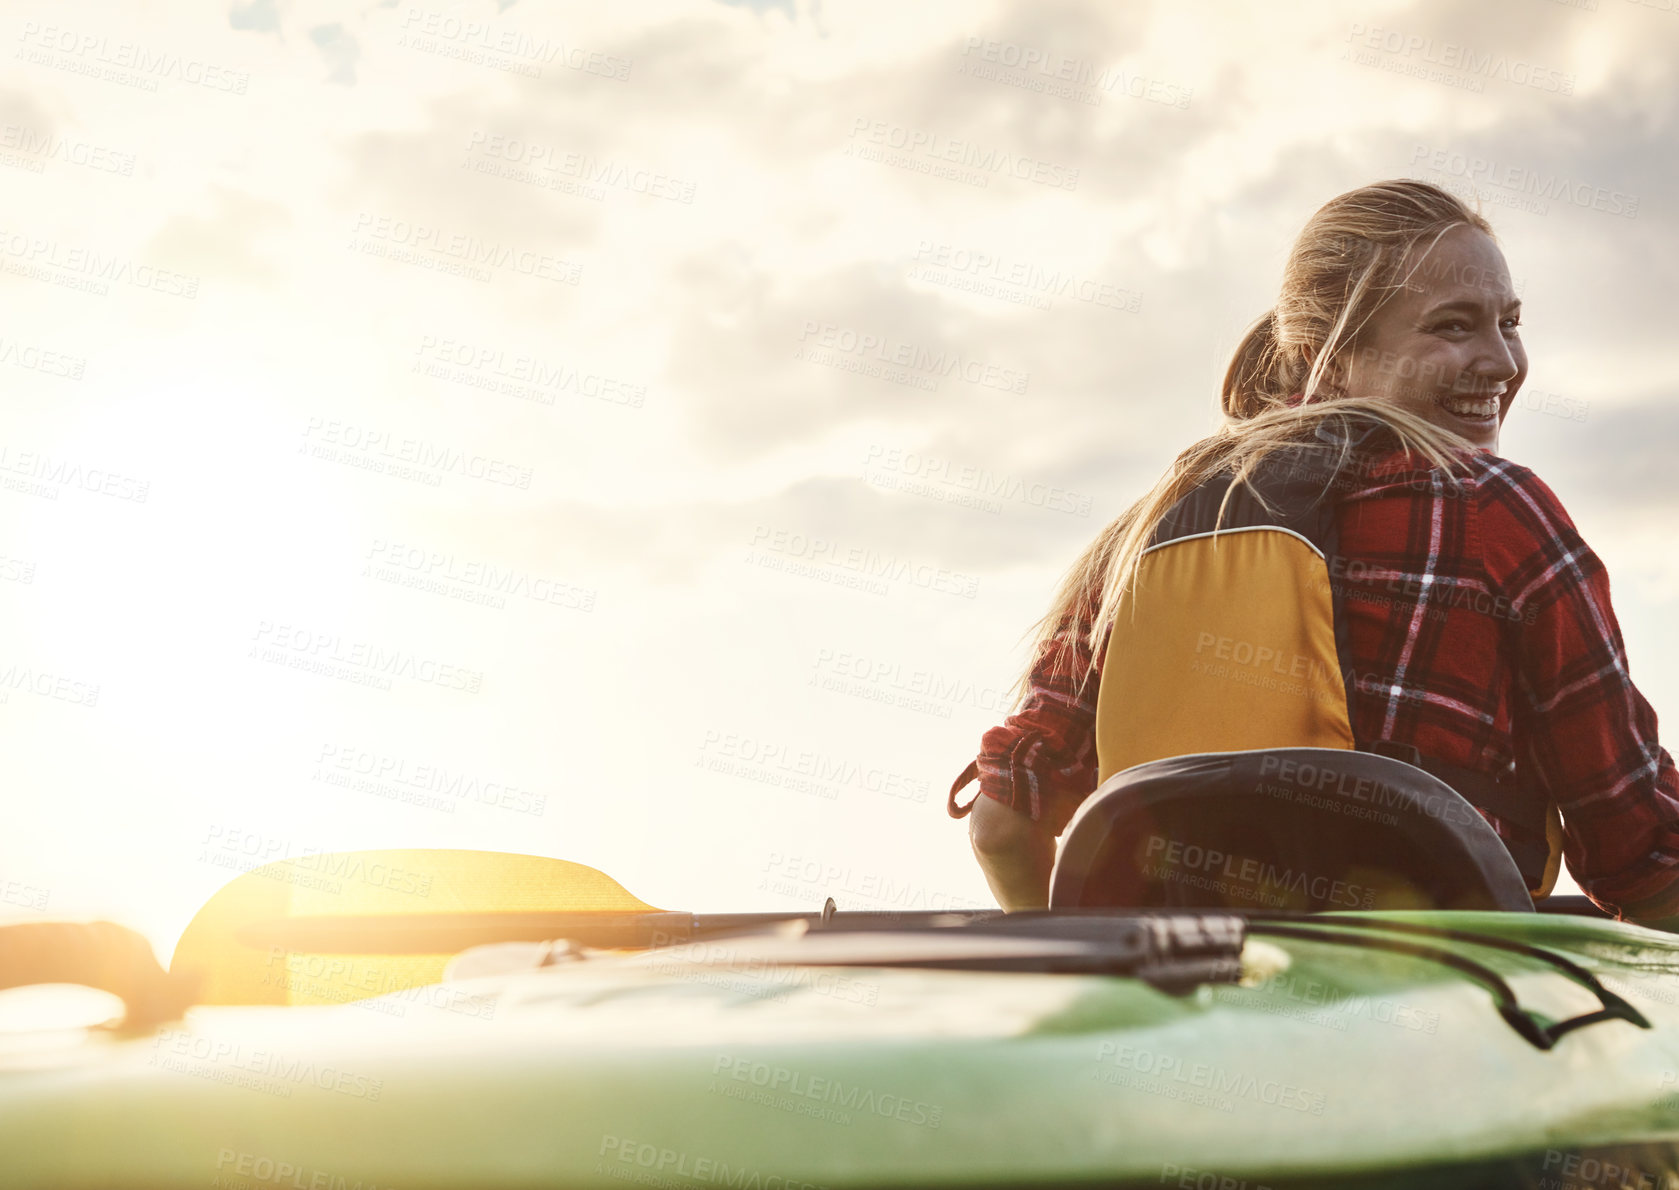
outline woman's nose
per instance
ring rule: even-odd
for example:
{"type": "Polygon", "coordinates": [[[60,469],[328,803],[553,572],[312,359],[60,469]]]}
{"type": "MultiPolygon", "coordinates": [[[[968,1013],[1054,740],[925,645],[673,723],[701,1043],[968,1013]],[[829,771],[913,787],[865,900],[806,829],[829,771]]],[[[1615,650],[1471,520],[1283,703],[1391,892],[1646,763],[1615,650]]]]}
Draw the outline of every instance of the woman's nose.
{"type": "Polygon", "coordinates": [[[1478,353],[1476,361],[1471,370],[1476,375],[1490,380],[1507,381],[1518,375],[1521,369],[1516,353],[1501,331],[1495,329],[1491,337],[1483,340],[1483,349],[1478,353]]]}

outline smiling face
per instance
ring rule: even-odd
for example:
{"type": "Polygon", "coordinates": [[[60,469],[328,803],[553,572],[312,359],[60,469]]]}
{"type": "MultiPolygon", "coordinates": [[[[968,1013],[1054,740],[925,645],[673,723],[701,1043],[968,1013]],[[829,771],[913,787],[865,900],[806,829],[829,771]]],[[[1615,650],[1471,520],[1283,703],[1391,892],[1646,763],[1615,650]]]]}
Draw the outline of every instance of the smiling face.
{"type": "Polygon", "coordinates": [[[1490,236],[1473,227],[1459,226],[1443,234],[1429,251],[1425,242],[1412,251],[1408,280],[1365,325],[1348,354],[1343,384],[1347,395],[1388,399],[1479,446],[1496,452],[1500,428],[1527,373],[1527,357],[1518,331],[1520,309],[1502,253],[1490,236]]]}

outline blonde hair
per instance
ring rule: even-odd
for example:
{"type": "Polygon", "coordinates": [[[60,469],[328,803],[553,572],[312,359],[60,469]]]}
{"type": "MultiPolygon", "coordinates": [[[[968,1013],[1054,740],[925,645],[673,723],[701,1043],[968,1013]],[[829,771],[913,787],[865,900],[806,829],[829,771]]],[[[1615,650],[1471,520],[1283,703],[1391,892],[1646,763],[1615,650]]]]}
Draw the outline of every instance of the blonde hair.
{"type": "Polygon", "coordinates": [[[1069,630],[1079,630],[1085,609],[1096,604],[1097,615],[1084,627],[1092,661],[1077,684],[1082,694],[1136,572],[1138,561],[1165,513],[1203,481],[1227,469],[1234,477],[1219,510],[1220,524],[1231,495],[1270,453],[1301,444],[1341,441],[1331,474],[1346,468],[1356,421],[1367,416],[1384,424],[1399,445],[1454,481],[1467,441],[1386,399],[1347,395],[1340,377],[1362,329],[1390,297],[1406,286],[1441,235],[1464,224],[1491,235],[1491,224],[1448,192],[1422,181],[1392,180],[1356,189],[1329,201],[1310,218],[1289,253],[1276,306],[1246,332],[1226,372],[1220,393],[1224,422],[1218,431],[1182,452],[1147,494],[1108,525],[1065,574],[1047,614],[1027,632],[1034,638],[1028,666],[1014,688],[1016,706],[1028,695],[1031,675],[1046,649],[1055,652],[1051,673],[1065,672],[1068,651],[1060,645],[1069,630]],[[1411,251],[1427,241],[1415,262],[1411,251]]]}

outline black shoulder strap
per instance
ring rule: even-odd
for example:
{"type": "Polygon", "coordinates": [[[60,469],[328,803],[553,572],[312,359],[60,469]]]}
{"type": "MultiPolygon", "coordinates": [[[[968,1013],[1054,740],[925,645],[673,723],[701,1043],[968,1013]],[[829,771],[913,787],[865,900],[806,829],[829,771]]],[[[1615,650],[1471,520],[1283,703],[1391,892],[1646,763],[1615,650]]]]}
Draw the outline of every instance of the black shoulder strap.
{"type": "Polygon", "coordinates": [[[1164,514],[1149,541],[1150,546],[1218,530],[1274,525],[1299,535],[1323,552],[1325,525],[1333,532],[1332,501],[1325,499],[1334,480],[1332,451],[1311,442],[1280,448],[1260,461],[1248,478],[1233,490],[1234,476],[1232,469],[1222,470],[1200,482],[1164,514]]]}

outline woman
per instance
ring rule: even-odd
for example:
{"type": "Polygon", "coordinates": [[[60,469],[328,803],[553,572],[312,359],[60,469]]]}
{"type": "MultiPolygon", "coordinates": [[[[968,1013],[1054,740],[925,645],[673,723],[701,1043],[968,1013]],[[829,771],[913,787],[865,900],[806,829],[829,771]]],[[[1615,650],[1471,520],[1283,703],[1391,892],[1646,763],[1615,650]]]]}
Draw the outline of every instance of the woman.
{"type": "MultiPolygon", "coordinates": [[[[1095,711],[1102,656],[1141,556],[1164,516],[1200,483],[1223,471],[1247,478],[1269,456],[1362,417],[1379,423],[1331,494],[1342,556],[1328,561],[1342,594],[1352,672],[1346,681],[1348,717],[1356,739],[1412,748],[1431,763],[1503,782],[1561,814],[1553,826],[1569,869],[1589,898],[1615,915],[1649,921],[1679,914],[1679,773],[1657,740],[1656,716],[1632,683],[1603,568],[1549,488],[1530,471],[1497,456],[1499,430],[1528,371],[1516,298],[1489,223],[1445,191],[1417,181],[1389,181],[1343,194],[1314,214],[1290,252],[1277,305],[1248,332],[1223,378],[1224,427],[1183,453],[1148,495],[1108,526],[1071,569],[1040,624],[1018,711],[984,735],[980,756],[956,785],[979,779],[970,827],[972,845],[994,894],[1006,910],[1045,906],[1056,838],[1096,782],[1095,711]]],[[[1546,844],[1523,824],[1482,810],[1512,853],[1546,844]]]]}

